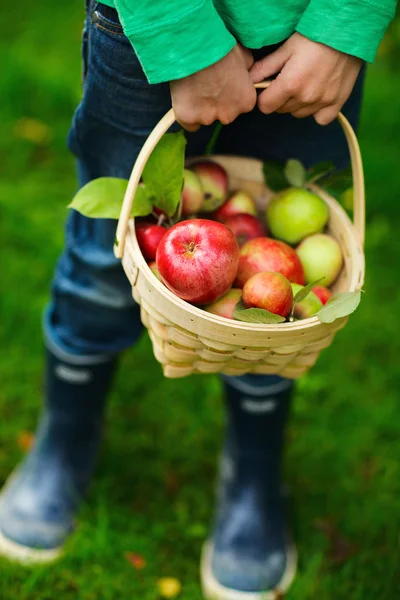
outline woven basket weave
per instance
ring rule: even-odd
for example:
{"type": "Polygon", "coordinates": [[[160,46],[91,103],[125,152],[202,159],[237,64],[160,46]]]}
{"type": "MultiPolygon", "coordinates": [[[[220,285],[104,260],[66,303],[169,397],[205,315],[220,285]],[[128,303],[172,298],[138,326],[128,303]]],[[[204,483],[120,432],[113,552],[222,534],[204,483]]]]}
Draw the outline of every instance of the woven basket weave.
{"type": "MultiPolygon", "coordinates": [[[[120,258],[131,285],[134,299],[141,307],[141,318],[152,340],[155,357],[162,365],[165,377],[173,378],[182,377],[195,373],[222,373],[232,375],[240,375],[249,373],[276,374],[290,378],[297,378],[304,374],[316,361],[321,350],[330,345],[336,332],[346,324],[348,318],[341,318],[330,324],[322,323],[315,317],[291,323],[269,325],[251,324],[226,319],[206,312],[183,301],[167,289],[154,275],[146,263],[139,248],[135,233],[134,219],[130,218],[135,192],[145,165],[153,149],[163,135],[176,120],[172,108],[153,130],[142,149],[133,168],[122,208],[116,236],[115,255],[120,258]]],[[[364,256],[363,251],[365,208],[364,185],[361,155],[355,134],[345,117],[340,114],[338,118],[346,136],[350,151],[354,185],[354,224],[335,199],[314,185],[309,186],[326,201],[330,213],[329,232],[339,241],[344,257],[344,267],[334,286],[334,291],[353,291],[362,288],[364,276],[364,256]]],[[[271,195],[264,182],[261,162],[252,159],[228,156],[211,157],[226,169],[232,189],[248,190],[255,198],[260,209],[264,209],[271,195]]]]}

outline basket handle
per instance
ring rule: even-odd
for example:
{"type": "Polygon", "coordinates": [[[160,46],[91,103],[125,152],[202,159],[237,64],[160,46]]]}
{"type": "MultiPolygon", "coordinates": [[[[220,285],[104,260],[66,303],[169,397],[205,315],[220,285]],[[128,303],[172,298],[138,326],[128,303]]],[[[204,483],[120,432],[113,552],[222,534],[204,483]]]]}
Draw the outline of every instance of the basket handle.
{"type": "MultiPolygon", "coordinates": [[[[132,170],[124,198],[116,233],[116,239],[114,251],[117,258],[123,257],[125,243],[130,215],[136,191],[144,168],[153,150],[161,138],[176,121],[174,109],[172,107],[157,124],[148,137],[139,154],[132,170]]],[[[361,246],[364,242],[365,226],[365,193],[363,167],[360,149],[356,135],[349,122],[343,114],[339,112],[338,120],[345,134],[349,148],[351,160],[354,191],[354,225],[358,233],[361,246]]],[[[255,84],[256,88],[267,88],[271,84],[270,80],[255,84]]]]}

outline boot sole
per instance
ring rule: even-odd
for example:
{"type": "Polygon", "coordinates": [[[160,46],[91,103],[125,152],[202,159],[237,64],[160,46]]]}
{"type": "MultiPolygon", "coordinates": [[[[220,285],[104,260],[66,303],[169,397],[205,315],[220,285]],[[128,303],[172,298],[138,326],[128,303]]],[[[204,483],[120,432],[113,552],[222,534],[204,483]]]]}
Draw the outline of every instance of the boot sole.
{"type": "Polygon", "coordinates": [[[211,564],[211,559],[213,547],[212,542],[206,542],[203,547],[201,561],[201,582],[203,595],[206,600],[277,600],[282,597],[287,591],[292,583],[296,573],[297,565],[297,551],[294,544],[289,545],[286,568],[281,580],[274,590],[262,592],[247,592],[235,590],[221,585],[212,573],[211,564]]]}
{"type": "Polygon", "coordinates": [[[63,552],[63,548],[61,547],[49,550],[43,550],[31,548],[20,544],[11,540],[3,535],[0,530],[0,556],[4,557],[12,561],[27,565],[42,564],[53,562],[61,556],[63,552]]]}

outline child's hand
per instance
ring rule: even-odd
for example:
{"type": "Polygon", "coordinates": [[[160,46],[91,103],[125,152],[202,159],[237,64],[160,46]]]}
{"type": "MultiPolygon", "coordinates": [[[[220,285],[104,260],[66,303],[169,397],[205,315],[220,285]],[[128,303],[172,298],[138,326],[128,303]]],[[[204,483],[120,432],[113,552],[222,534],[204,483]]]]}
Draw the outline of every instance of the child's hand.
{"type": "Polygon", "coordinates": [[[268,114],[273,112],[290,113],[299,118],[303,118],[312,115],[320,125],[327,125],[336,118],[343,105],[350,95],[362,65],[362,59],[343,53],[323,44],[312,41],[296,32],[275,52],[255,63],[250,71],[253,81],[257,83],[275,74],[280,73],[267,90],[261,93],[258,99],[258,106],[263,113],[268,114]]]}
{"type": "Polygon", "coordinates": [[[217,120],[224,124],[230,123],[240,114],[251,111],[256,104],[257,96],[249,72],[254,60],[251,52],[237,45],[230,53],[216,63],[188,77],[170,82],[171,97],[177,120],[184,128],[190,131],[196,131],[200,125],[209,125],[217,120]]]}

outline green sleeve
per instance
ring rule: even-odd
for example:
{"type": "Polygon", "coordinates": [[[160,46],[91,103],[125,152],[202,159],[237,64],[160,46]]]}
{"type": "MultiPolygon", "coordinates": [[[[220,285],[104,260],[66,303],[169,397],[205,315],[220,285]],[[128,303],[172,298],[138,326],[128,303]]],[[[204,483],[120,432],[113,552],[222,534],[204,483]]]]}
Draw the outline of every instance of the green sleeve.
{"type": "Polygon", "coordinates": [[[397,0],[311,0],[296,28],[297,31],[311,40],[325,44],[345,53],[353,55],[370,62],[374,61],[379,45],[390,22],[395,15],[397,0]]]}
{"type": "Polygon", "coordinates": [[[212,0],[200,0],[193,4],[183,0],[114,0],[125,34],[129,39],[140,61],[149,82],[153,84],[185,77],[213,64],[225,56],[235,46],[236,40],[227,29],[214,7],[212,0]]]}

